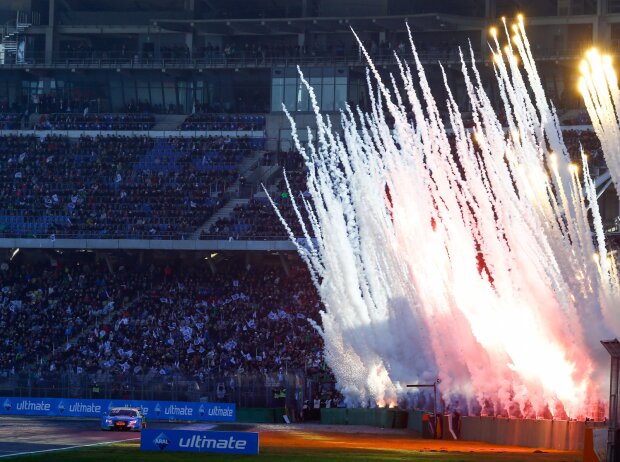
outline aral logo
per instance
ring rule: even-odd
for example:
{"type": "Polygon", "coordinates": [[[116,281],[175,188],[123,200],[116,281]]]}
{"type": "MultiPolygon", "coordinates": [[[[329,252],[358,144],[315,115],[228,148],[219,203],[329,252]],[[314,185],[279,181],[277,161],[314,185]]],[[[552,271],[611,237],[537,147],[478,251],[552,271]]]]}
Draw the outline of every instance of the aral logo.
{"type": "Polygon", "coordinates": [[[161,450],[165,449],[170,443],[170,442],[167,436],[162,432],[153,440],[153,443],[161,450]]]}
{"type": "Polygon", "coordinates": [[[10,400],[7,398],[4,403],[3,406],[6,411],[10,411],[12,409],[12,405],[10,400]]]}

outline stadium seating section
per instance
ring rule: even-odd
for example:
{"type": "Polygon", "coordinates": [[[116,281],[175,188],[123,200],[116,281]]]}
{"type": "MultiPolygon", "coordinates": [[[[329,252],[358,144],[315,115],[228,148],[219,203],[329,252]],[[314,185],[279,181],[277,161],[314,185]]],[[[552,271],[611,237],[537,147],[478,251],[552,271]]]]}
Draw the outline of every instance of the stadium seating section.
{"type": "Polygon", "coordinates": [[[197,113],[189,116],[179,128],[179,130],[196,130],[219,131],[232,131],[265,130],[265,115],[243,114],[221,114],[197,113]]]}
{"type": "MultiPolygon", "coordinates": [[[[142,136],[112,136],[84,137],[72,141],[66,137],[50,135],[41,140],[27,136],[0,136],[0,160],[5,167],[1,171],[0,237],[52,237],[187,239],[226,201],[225,190],[239,178],[238,165],[251,151],[264,149],[265,139],[216,137],[188,138],[179,137],[159,139],[142,136]]],[[[258,194],[247,203],[235,208],[231,216],[222,218],[201,234],[200,239],[288,239],[286,232],[266,196],[258,194]]],[[[307,194],[305,186],[305,167],[300,155],[292,152],[264,153],[263,164],[286,168],[293,195],[307,194]]],[[[572,160],[580,163],[580,145],[588,155],[590,164],[595,168],[603,163],[600,144],[593,131],[566,130],[563,135],[572,160]]],[[[275,198],[281,213],[291,226],[296,237],[303,235],[282,179],[276,180],[275,198]]],[[[222,117],[219,123],[233,123],[222,117]]]]}
{"type": "Polygon", "coordinates": [[[142,131],[152,129],[155,124],[155,117],[151,114],[137,114],[133,113],[121,114],[113,114],[63,113],[56,113],[45,116],[41,116],[37,122],[35,128],[41,130],[95,130],[100,131],[104,130],[109,131],[142,131]]]}
{"type": "MultiPolygon", "coordinates": [[[[274,212],[273,208],[267,197],[263,195],[257,195],[244,205],[236,207],[230,217],[220,219],[208,230],[202,232],[201,239],[269,240],[289,239],[287,233],[280,220],[274,212]]],[[[574,162],[581,164],[580,146],[588,154],[590,165],[594,167],[602,165],[603,159],[600,143],[593,131],[585,131],[565,130],[564,139],[571,158],[574,162]]],[[[306,175],[303,163],[298,153],[265,153],[265,164],[276,162],[280,166],[286,169],[292,193],[296,196],[303,194],[308,197],[305,179],[306,175]]],[[[304,236],[292,205],[289,193],[282,178],[278,183],[277,193],[273,196],[279,210],[297,237],[304,236]]],[[[312,235],[309,223],[304,215],[306,227],[312,235]]],[[[303,214],[303,205],[298,199],[297,203],[303,214]]]]}
{"type": "Polygon", "coordinates": [[[264,148],[264,139],[211,137],[207,138],[178,138],[156,139],[143,136],[122,137],[114,136],[83,137],[72,141],[62,136],[48,136],[41,140],[31,136],[2,136],[0,140],[0,154],[2,185],[0,189],[0,237],[36,237],[129,238],[185,239],[213,213],[222,202],[224,192],[238,177],[238,163],[253,150],[264,148]]]}

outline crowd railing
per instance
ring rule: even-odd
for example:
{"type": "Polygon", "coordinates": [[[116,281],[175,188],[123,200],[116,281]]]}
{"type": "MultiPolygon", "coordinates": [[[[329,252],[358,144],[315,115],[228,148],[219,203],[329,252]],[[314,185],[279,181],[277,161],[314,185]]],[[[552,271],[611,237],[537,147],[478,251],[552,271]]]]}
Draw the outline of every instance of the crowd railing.
{"type": "Polygon", "coordinates": [[[156,130],[152,129],[146,130],[117,130],[95,129],[77,129],[73,130],[61,129],[4,129],[0,128],[0,136],[13,135],[25,136],[32,135],[43,138],[49,135],[59,135],[74,139],[83,136],[89,136],[93,137],[98,135],[127,137],[132,136],[146,136],[152,138],[173,138],[177,137],[188,138],[215,137],[246,138],[258,138],[262,139],[266,138],[264,130],[201,130],[197,129],[191,130],[156,130]]]}
{"type": "Polygon", "coordinates": [[[167,371],[166,375],[157,372],[143,373],[82,372],[77,374],[74,369],[68,372],[20,372],[16,373],[0,372],[0,396],[13,397],[68,398],[124,400],[181,401],[199,401],[235,403],[239,407],[282,407],[301,406],[300,399],[304,396],[311,396],[316,389],[316,379],[303,369],[295,370],[289,368],[283,372],[253,373],[254,372],[222,374],[217,372],[192,378],[177,371],[167,371]]]}
{"type": "MultiPolygon", "coordinates": [[[[303,67],[322,66],[348,66],[365,65],[366,59],[360,51],[343,53],[339,55],[318,53],[294,56],[289,54],[283,55],[227,55],[222,53],[204,57],[182,57],[158,58],[134,56],[130,57],[102,57],[89,54],[68,57],[56,56],[48,63],[39,56],[28,57],[22,62],[5,61],[1,66],[23,68],[35,67],[119,69],[134,68],[172,69],[177,68],[222,68],[291,67],[299,65],[303,67]]],[[[418,57],[424,63],[436,63],[440,61],[444,63],[460,62],[457,46],[443,49],[426,50],[422,48],[418,50],[418,57]]],[[[537,60],[569,60],[581,58],[585,47],[561,49],[539,49],[535,47],[532,52],[537,60]]],[[[369,54],[376,65],[392,65],[397,64],[393,49],[369,54]]],[[[488,52],[475,51],[475,60],[479,62],[492,62],[492,57],[488,52]]],[[[406,60],[412,60],[412,55],[409,50],[398,55],[406,60]]],[[[611,54],[618,54],[617,50],[612,50],[611,54]]]]}

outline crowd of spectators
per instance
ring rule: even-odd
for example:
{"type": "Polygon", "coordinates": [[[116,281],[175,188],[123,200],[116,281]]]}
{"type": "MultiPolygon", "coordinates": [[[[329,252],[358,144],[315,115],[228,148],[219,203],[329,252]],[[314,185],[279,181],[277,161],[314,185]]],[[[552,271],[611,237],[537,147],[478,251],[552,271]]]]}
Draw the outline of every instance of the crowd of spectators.
{"type": "MultiPolygon", "coordinates": [[[[230,216],[218,219],[209,229],[202,232],[201,239],[264,240],[287,239],[288,235],[285,228],[276,214],[269,200],[262,194],[257,194],[245,204],[236,206],[230,216]]],[[[271,165],[275,164],[286,169],[292,192],[304,217],[307,230],[312,231],[304,214],[303,205],[298,196],[303,195],[308,197],[306,185],[306,172],[303,160],[295,151],[275,153],[271,152],[264,153],[263,165],[271,165]]],[[[570,157],[576,163],[581,164],[581,147],[587,155],[590,168],[604,167],[604,159],[599,139],[592,130],[578,131],[570,129],[563,131],[563,138],[570,157]]],[[[293,207],[291,198],[283,178],[276,182],[276,187],[272,192],[272,196],[280,212],[290,227],[296,237],[302,237],[303,233],[296,214],[293,207]]],[[[451,142],[455,139],[451,137],[451,142]]]]}
{"type": "Polygon", "coordinates": [[[0,344],[0,374],[14,373],[24,368],[38,368],[47,363],[52,372],[56,369],[56,363],[48,363],[63,347],[67,340],[109,315],[111,311],[128,303],[132,295],[126,281],[121,281],[101,267],[96,271],[78,265],[66,267],[56,259],[51,259],[49,267],[44,270],[39,269],[38,265],[30,264],[19,265],[6,262],[0,263],[0,344]]]}
{"type": "Polygon", "coordinates": [[[158,140],[144,136],[121,137],[113,136],[82,137],[72,141],[66,137],[50,135],[41,140],[31,136],[0,136],[0,160],[5,167],[1,170],[0,203],[0,234],[4,237],[69,237],[187,239],[222,203],[224,191],[238,179],[238,162],[251,150],[251,140],[218,137],[204,138],[173,138],[158,140]]]}
{"type": "Polygon", "coordinates": [[[265,115],[243,114],[219,114],[200,112],[204,106],[196,103],[194,107],[197,112],[189,116],[177,130],[219,131],[242,131],[265,130],[265,115]]]}
{"type": "Polygon", "coordinates": [[[142,131],[152,129],[155,124],[155,119],[152,114],[142,113],[90,113],[86,110],[81,113],[58,113],[41,116],[35,125],[35,129],[42,130],[102,130],[125,131],[142,131]]]}
{"type": "MultiPolygon", "coordinates": [[[[159,104],[152,104],[147,100],[131,100],[118,110],[110,111],[110,104],[108,99],[94,93],[90,95],[81,95],[68,91],[62,96],[53,91],[46,93],[39,93],[31,95],[29,99],[23,102],[22,107],[15,102],[10,108],[12,112],[20,112],[31,114],[54,114],[59,116],[66,115],[73,117],[77,115],[85,116],[86,115],[108,117],[107,112],[115,112],[125,116],[135,114],[145,116],[152,114],[162,114],[166,113],[179,114],[184,112],[181,105],[170,104],[166,106],[159,104]]],[[[0,111],[5,112],[9,110],[8,104],[0,102],[0,111]],[[3,109],[6,105],[7,109],[3,109]]]]}
{"type": "MultiPolygon", "coordinates": [[[[193,58],[209,61],[249,60],[263,62],[271,59],[292,58],[340,58],[361,59],[360,48],[356,42],[346,42],[340,39],[330,40],[315,43],[310,46],[302,46],[295,42],[275,41],[269,39],[249,42],[236,39],[225,43],[221,45],[208,43],[193,50],[193,58]]],[[[458,49],[459,43],[455,41],[432,42],[416,41],[416,45],[418,52],[422,58],[429,57],[436,59],[453,59],[458,58],[458,49]]],[[[412,54],[408,40],[393,39],[378,42],[372,41],[366,44],[367,50],[373,58],[391,58],[395,50],[401,55],[412,54]]],[[[181,50],[175,56],[183,58],[187,57],[187,50],[181,50]]]]}
{"type": "MultiPolygon", "coordinates": [[[[174,44],[170,45],[162,45],[160,49],[161,59],[181,59],[185,60],[190,59],[190,50],[186,44],[174,44]]],[[[146,58],[150,58],[154,57],[147,52],[142,54],[146,58]]]]}
{"type": "MultiPolygon", "coordinates": [[[[360,49],[355,41],[328,37],[323,41],[316,41],[309,45],[299,45],[296,38],[292,38],[275,40],[265,37],[250,41],[240,38],[232,37],[221,42],[207,42],[203,44],[196,44],[191,50],[185,43],[171,44],[163,44],[158,48],[145,46],[141,50],[136,46],[128,46],[124,44],[120,46],[101,45],[82,43],[66,43],[55,57],[60,60],[91,60],[136,62],[142,60],[148,61],[157,60],[173,60],[178,61],[203,60],[207,62],[225,62],[231,60],[243,60],[264,61],[276,58],[330,58],[337,57],[360,58],[360,49]]],[[[415,43],[421,58],[427,56],[438,59],[458,58],[458,46],[467,44],[453,40],[434,41],[415,37],[415,43]]],[[[402,55],[411,53],[408,38],[394,36],[388,40],[365,42],[367,49],[374,58],[391,57],[395,50],[402,55]]]]}
{"type": "Polygon", "coordinates": [[[198,264],[188,265],[180,261],[167,264],[121,262],[113,270],[104,264],[78,262],[63,264],[52,258],[52,266],[4,263],[0,267],[0,375],[10,375],[25,371],[37,374],[65,371],[92,376],[94,380],[103,375],[160,377],[178,374],[202,382],[212,375],[223,376],[238,374],[271,374],[294,370],[317,372],[324,369],[322,340],[308,320],[320,323],[318,295],[304,267],[292,266],[287,275],[281,267],[254,266],[237,262],[213,274],[198,264]]]}
{"type": "Polygon", "coordinates": [[[60,45],[56,58],[62,60],[88,60],[93,59],[108,60],[125,60],[132,59],[137,55],[137,51],[130,46],[129,47],[125,44],[116,45],[112,45],[108,42],[103,43],[99,46],[95,44],[84,41],[66,41],[60,45]]]}
{"type": "MultiPolygon", "coordinates": [[[[344,41],[341,36],[327,34],[321,39],[315,40],[305,45],[299,45],[296,36],[281,37],[275,40],[268,36],[256,37],[249,41],[247,37],[223,37],[223,41],[197,43],[190,49],[184,42],[170,43],[162,43],[158,48],[155,44],[121,43],[79,41],[69,41],[61,44],[55,58],[60,61],[71,60],[90,60],[132,62],[159,60],[172,60],[176,61],[203,60],[207,62],[225,62],[229,60],[252,60],[263,61],[275,58],[300,58],[317,57],[321,58],[342,57],[354,58],[359,56],[359,48],[353,37],[347,37],[344,41]]],[[[458,40],[445,33],[440,36],[414,32],[413,40],[422,59],[458,59],[458,46],[467,49],[469,44],[463,36],[458,40]]],[[[394,50],[403,55],[411,53],[407,33],[392,33],[383,40],[363,38],[366,48],[374,58],[392,57],[394,50]]],[[[569,48],[542,41],[536,41],[532,45],[533,56],[556,57],[592,46],[588,41],[574,44],[569,48]]],[[[479,41],[472,40],[473,51],[478,52],[479,41]]]]}
{"type": "Polygon", "coordinates": [[[166,106],[162,104],[151,104],[148,100],[136,101],[132,100],[129,104],[124,105],[120,112],[131,113],[171,114],[181,114],[185,112],[182,106],[170,103],[166,106]]]}
{"type": "Polygon", "coordinates": [[[563,139],[572,160],[581,166],[581,149],[583,149],[588,158],[589,166],[598,167],[604,165],[604,158],[600,141],[593,130],[578,131],[570,129],[568,130],[563,130],[563,139]]]}
{"type": "Polygon", "coordinates": [[[571,111],[572,115],[569,117],[562,118],[562,124],[567,126],[576,125],[591,125],[592,123],[589,115],[586,110],[582,110],[576,111],[575,110],[571,111]]]}
{"type": "Polygon", "coordinates": [[[101,105],[101,100],[90,96],[84,96],[72,95],[68,97],[59,96],[56,92],[50,92],[48,93],[40,93],[32,94],[27,101],[24,101],[23,111],[29,113],[43,114],[58,113],[66,113],[70,115],[74,113],[82,113],[87,108],[95,110],[101,105]]]}

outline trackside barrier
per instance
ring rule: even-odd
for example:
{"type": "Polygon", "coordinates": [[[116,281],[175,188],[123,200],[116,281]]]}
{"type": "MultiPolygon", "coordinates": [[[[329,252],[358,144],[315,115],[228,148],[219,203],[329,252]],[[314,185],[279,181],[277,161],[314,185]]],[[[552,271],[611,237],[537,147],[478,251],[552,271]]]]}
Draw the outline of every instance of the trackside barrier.
{"type": "Polygon", "coordinates": [[[380,408],[320,408],[321,424],[350,425],[365,425],[386,428],[407,428],[407,420],[408,412],[396,409],[380,408]]]}
{"type": "Polygon", "coordinates": [[[132,407],[141,408],[147,420],[166,420],[211,421],[232,422],[236,421],[236,405],[231,403],[186,402],[166,401],[126,400],[92,399],[0,397],[0,415],[11,415],[83,417],[100,417],[115,407],[132,407]]]}
{"type": "Polygon", "coordinates": [[[188,430],[152,429],[144,429],[141,433],[141,450],[146,451],[171,452],[205,452],[231,454],[255,455],[259,453],[259,433],[247,432],[192,431],[188,430]]]}
{"type": "MultiPolygon", "coordinates": [[[[411,410],[408,414],[407,428],[412,430],[422,435],[425,430],[424,426],[426,425],[428,428],[428,412],[417,410],[411,410]],[[426,418],[424,417],[426,414],[426,418]]],[[[432,425],[431,428],[432,431],[432,425]]]]}
{"type": "MultiPolygon", "coordinates": [[[[458,422],[445,415],[443,417],[441,438],[488,442],[500,445],[515,445],[529,447],[576,451],[583,451],[586,422],[553,420],[513,419],[489,417],[460,417],[458,422]]],[[[340,425],[367,425],[388,428],[409,428],[427,438],[432,438],[432,426],[429,422],[429,414],[423,411],[412,410],[408,411],[380,408],[349,408],[345,409],[335,408],[330,409],[321,409],[321,423],[340,425]]],[[[601,423],[588,423],[588,426],[597,426],[601,423]]]]}
{"type": "Polygon", "coordinates": [[[286,408],[238,408],[236,415],[237,422],[262,423],[282,423],[283,421],[282,415],[286,415],[286,408]]]}
{"type": "MultiPolygon", "coordinates": [[[[504,445],[513,445],[563,450],[582,451],[584,446],[585,422],[552,420],[512,419],[489,417],[461,417],[460,437],[464,440],[481,441],[504,445]]],[[[445,435],[446,439],[451,435],[445,435]]]]}

